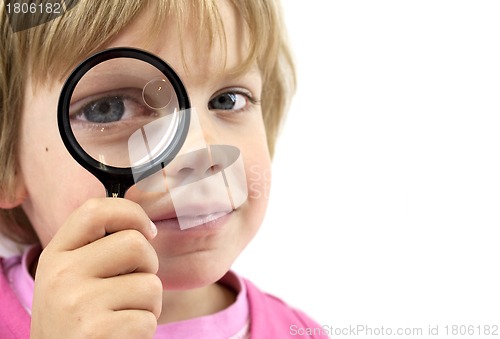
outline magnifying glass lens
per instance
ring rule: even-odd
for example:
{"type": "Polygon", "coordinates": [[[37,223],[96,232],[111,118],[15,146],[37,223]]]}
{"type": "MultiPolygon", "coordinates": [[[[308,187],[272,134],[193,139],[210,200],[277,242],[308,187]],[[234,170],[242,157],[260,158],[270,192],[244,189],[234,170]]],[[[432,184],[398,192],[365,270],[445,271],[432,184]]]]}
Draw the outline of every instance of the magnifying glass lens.
{"type": "Polygon", "coordinates": [[[113,58],[105,61],[95,66],[82,76],[75,87],[70,101],[69,118],[71,129],[78,143],[89,156],[104,165],[122,168],[141,166],[151,161],[169,147],[177,130],[181,114],[174,88],[162,72],[149,63],[138,59],[126,58],[113,58]]]}

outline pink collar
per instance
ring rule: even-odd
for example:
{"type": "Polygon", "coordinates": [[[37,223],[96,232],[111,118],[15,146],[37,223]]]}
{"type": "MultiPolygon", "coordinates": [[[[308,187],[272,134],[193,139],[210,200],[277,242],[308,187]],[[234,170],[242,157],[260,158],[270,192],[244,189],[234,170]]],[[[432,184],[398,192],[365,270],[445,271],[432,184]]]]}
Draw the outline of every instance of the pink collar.
{"type": "Polygon", "coordinates": [[[41,253],[41,247],[38,245],[32,245],[25,250],[22,256],[15,256],[4,260],[4,267],[8,281],[13,291],[24,308],[30,315],[31,313],[34,286],[34,281],[29,272],[29,268],[33,262],[41,253]]]}

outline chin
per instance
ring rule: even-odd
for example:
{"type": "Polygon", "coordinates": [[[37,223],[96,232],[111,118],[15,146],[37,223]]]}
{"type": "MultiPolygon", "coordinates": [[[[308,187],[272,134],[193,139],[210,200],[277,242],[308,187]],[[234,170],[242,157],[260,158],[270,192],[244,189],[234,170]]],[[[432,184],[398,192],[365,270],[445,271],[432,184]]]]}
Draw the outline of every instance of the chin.
{"type": "Polygon", "coordinates": [[[227,255],[223,256],[210,253],[198,252],[200,253],[193,253],[181,257],[171,258],[163,262],[160,258],[160,267],[157,274],[162,282],[164,290],[184,290],[200,288],[213,284],[223,277],[230,269],[236,257],[227,255]]]}

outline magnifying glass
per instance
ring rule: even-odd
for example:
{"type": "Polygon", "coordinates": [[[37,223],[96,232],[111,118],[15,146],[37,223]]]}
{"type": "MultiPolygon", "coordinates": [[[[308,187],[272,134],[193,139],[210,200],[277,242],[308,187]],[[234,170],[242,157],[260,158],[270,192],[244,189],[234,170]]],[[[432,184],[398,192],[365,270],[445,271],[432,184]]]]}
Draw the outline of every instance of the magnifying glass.
{"type": "Polygon", "coordinates": [[[186,90],[179,77],[171,67],[161,59],[149,52],[132,48],[113,48],[98,53],[88,58],[75,68],[66,81],[62,89],[58,106],[58,125],[60,134],[65,146],[76,161],[101,181],[105,188],[107,197],[123,197],[130,187],[164,168],[173,160],[182,147],[188,133],[190,124],[190,102],[186,90]]]}

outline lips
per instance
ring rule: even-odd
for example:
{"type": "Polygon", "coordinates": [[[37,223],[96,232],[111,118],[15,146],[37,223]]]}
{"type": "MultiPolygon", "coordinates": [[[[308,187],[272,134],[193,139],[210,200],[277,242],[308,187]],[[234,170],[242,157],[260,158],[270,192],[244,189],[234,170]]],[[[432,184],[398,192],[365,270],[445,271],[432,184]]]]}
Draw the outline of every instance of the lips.
{"type": "Polygon", "coordinates": [[[189,216],[178,217],[179,227],[183,230],[202,225],[208,225],[213,224],[219,219],[224,216],[230,212],[215,212],[205,215],[189,216]]]}
{"type": "Polygon", "coordinates": [[[183,206],[177,210],[172,209],[161,215],[151,218],[157,226],[170,226],[169,228],[179,229],[183,230],[202,225],[210,226],[215,224],[220,219],[231,212],[233,210],[220,204],[214,204],[212,205],[197,205],[183,206]]]}

